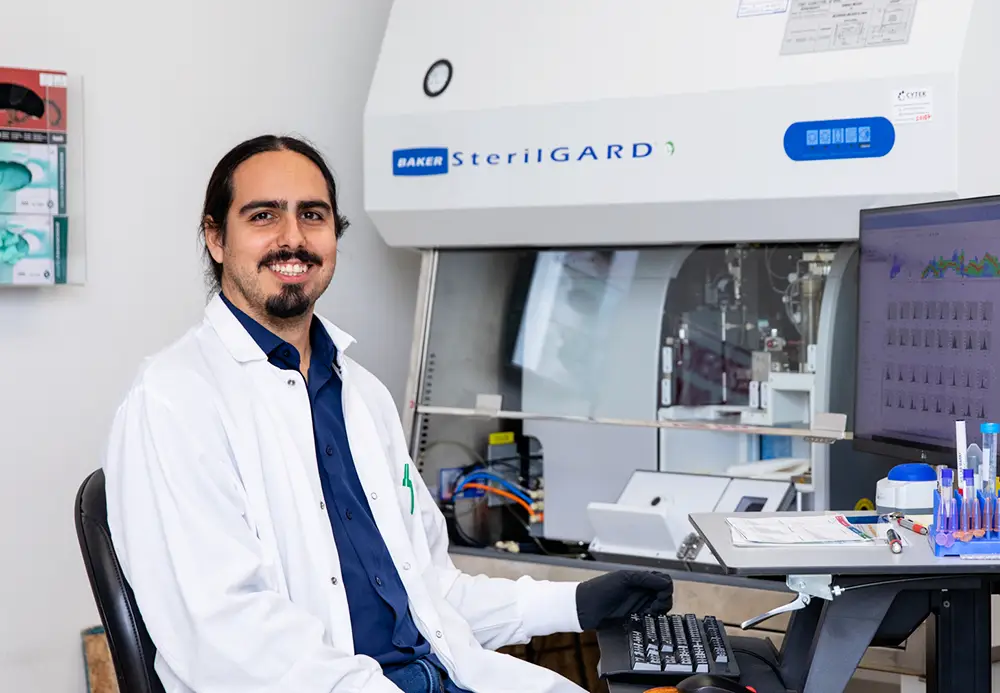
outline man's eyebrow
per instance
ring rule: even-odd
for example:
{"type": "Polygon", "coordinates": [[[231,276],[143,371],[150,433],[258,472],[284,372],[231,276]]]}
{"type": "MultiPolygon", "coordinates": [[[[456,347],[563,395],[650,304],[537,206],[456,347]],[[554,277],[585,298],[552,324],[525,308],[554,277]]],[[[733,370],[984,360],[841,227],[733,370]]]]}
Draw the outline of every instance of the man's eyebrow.
{"type": "Polygon", "coordinates": [[[302,211],[312,209],[321,209],[332,213],[332,208],[330,204],[324,200],[320,199],[316,199],[314,200],[306,200],[299,202],[297,206],[299,211],[302,211]]]}
{"type": "Polygon", "coordinates": [[[288,205],[287,200],[253,200],[240,207],[239,215],[243,215],[250,211],[257,209],[274,209],[287,210],[288,205]]]}

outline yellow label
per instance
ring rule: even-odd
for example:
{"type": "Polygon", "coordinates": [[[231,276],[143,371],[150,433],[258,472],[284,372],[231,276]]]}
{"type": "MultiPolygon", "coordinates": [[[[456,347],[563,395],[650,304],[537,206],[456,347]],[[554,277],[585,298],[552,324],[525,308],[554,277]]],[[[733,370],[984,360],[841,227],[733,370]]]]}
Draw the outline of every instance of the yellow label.
{"type": "Polygon", "coordinates": [[[855,511],[874,511],[875,507],[874,503],[868,498],[861,498],[856,504],[854,508],[855,511]]]}
{"type": "Polygon", "coordinates": [[[489,445],[501,445],[513,443],[515,440],[513,432],[497,432],[489,434],[489,445]]]}

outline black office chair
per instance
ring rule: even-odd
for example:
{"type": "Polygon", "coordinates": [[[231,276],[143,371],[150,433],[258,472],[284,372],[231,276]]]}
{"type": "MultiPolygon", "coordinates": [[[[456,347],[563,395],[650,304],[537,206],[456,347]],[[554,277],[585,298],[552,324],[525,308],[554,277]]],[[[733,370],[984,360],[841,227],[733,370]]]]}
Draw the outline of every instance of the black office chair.
{"type": "Polygon", "coordinates": [[[163,687],[154,670],[155,648],[148,634],[131,589],[125,578],[114,550],[108,525],[104,472],[99,469],[88,476],[79,489],[75,505],[75,519],[79,543],[91,585],[105,631],[117,677],[120,693],[164,693],[163,687]]]}

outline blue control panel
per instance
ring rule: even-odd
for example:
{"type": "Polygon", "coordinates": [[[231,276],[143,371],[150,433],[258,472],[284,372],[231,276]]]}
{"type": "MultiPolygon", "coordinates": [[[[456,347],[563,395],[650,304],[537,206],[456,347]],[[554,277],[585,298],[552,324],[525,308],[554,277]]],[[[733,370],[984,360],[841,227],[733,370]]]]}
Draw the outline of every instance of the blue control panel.
{"type": "Polygon", "coordinates": [[[784,138],[784,149],[789,158],[795,161],[808,161],[883,157],[891,151],[895,142],[895,129],[890,121],[881,117],[821,121],[797,122],[787,128],[784,138]]]}

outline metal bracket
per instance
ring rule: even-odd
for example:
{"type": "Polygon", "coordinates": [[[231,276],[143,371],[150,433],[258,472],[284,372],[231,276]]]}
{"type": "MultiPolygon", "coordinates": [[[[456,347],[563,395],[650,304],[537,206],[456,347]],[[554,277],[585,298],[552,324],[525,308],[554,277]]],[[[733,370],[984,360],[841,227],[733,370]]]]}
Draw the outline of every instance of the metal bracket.
{"type": "Polygon", "coordinates": [[[780,614],[798,610],[804,608],[815,598],[830,601],[844,591],[838,586],[832,585],[832,575],[791,575],[786,578],[786,585],[793,591],[797,593],[797,597],[790,603],[777,607],[765,613],[741,623],[741,629],[747,629],[780,614]]]}
{"type": "Polygon", "coordinates": [[[841,587],[832,585],[832,575],[789,575],[786,580],[786,584],[790,590],[813,597],[819,598],[827,600],[831,600],[842,592],[841,587]]]}

